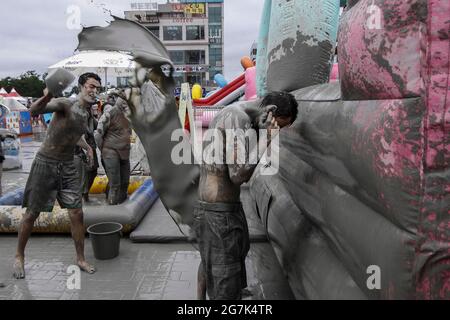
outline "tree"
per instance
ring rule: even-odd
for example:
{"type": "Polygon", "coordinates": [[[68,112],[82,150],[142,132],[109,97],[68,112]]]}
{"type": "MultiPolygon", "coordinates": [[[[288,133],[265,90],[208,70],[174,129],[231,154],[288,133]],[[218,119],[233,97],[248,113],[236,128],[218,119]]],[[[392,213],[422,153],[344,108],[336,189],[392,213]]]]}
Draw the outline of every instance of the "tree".
{"type": "Polygon", "coordinates": [[[43,95],[43,91],[45,87],[45,83],[44,80],[47,75],[47,73],[40,75],[34,71],[28,71],[22,74],[17,78],[7,77],[0,80],[0,87],[4,87],[8,92],[14,87],[18,92],[20,94],[25,97],[40,97],[43,95]]]}

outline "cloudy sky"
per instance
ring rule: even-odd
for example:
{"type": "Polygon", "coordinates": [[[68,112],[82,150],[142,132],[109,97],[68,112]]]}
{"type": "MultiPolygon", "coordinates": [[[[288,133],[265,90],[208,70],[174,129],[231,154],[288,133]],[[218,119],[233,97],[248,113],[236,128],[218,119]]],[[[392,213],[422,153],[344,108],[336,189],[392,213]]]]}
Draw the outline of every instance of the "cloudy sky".
{"type": "MultiPolygon", "coordinates": [[[[47,67],[59,61],[72,55],[78,43],[77,36],[80,31],[79,25],[75,25],[74,12],[79,9],[81,24],[85,26],[101,25],[105,27],[110,19],[108,9],[115,15],[123,18],[125,10],[131,10],[130,2],[157,2],[154,0],[150,1],[140,0],[47,0],[41,1],[15,0],[2,4],[2,13],[0,21],[0,78],[8,76],[17,76],[29,70],[35,70],[40,74],[47,71],[47,67]]],[[[230,81],[243,71],[240,65],[240,58],[245,55],[249,55],[250,47],[257,37],[264,0],[225,0],[224,34],[225,48],[225,77],[230,81]]],[[[160,4],[167,0],[158,0],[160,4]]]]}

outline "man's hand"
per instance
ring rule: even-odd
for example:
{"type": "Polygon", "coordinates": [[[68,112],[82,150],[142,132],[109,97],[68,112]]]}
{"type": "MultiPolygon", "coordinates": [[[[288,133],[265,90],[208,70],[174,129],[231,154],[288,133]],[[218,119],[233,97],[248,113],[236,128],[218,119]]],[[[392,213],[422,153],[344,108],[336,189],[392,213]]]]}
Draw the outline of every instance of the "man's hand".
{"type": "Polygon", "coordinates": [[[147,77],[148,69],[145,68],[136,63],[135,71],[131,80],[130,79],[131,88],[127,88],[123,93],[123,97],[127,102],[131,112],[134,116],[140,107],[141,97],[141,92],[140,87],[147,81],[147,77]]]}
{"type": "Polygon", "coordinates": [[[92,169],[94,166],[94,155],[92,147],[89,147],[87,150],[88,163],[87,163],[89,168],[92,169]]]}
{"type": "Polygon", "coordinates": [[[266,120],[267,126],[266,128],[269,134],[268,135],[268,143],[270,143],[272,137],[279,133],[280,128],[276,120],[272,113],[273,112],[269,112],[268,116],[266,120]]]}
{"type": "Polygon", "coordinates": [[[53,96],[49,91],[48,88],[45,88],[43,91],[44,96],[45,96],[50,99],[54,97],[53,96]]]}

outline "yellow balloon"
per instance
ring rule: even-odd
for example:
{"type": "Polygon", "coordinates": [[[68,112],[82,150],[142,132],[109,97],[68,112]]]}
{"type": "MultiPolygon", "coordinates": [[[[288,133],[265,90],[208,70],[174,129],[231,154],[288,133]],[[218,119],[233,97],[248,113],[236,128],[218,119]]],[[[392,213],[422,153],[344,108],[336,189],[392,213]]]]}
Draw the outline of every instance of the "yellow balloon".
{"type": "Polygon", "coordinates": [[[202,98],[202,87],[198,84],[194,84],[192,88],[192,99],[198,99],[202,98]]]}

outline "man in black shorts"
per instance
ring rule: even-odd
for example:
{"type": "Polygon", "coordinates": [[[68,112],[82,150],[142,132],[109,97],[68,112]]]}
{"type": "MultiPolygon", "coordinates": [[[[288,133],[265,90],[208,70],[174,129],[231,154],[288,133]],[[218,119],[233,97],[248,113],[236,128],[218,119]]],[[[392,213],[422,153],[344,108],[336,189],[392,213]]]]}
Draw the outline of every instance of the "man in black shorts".
{"type": "Polygon", "coordinates": [[[30,236],[35,221],[42,211],[51,212],[56,198],[61,207],[68,209],[71,224],[72,236],[75,244],[78,266],[83,270],[89,273],[95,273],[95,267],[86,262],[84,255],[84,245],[85,229],[83,223],[83,215],[80,188],[79,175],[74,164],[74,147],[78,145],[87,150],[89,160],[92,166],[93,156],[93,150],[86,142],[83,135],[86,131],[88,115],[86,109],[90,105],[96,103],[96,97],[101,85],[99,76],[92,73],[87,73],[80,76],[78,83],[80,88],[80,93],[75,101],[65,98],[53,98],[52,94],[44,89],[44,95],[30,106],[31,116],[53,112],[53,116],[47,131],[46,137],[34,159],[24,193],[23,206],[27,208],[20,225],[18,237],[18,243],[14,266],[14,277],[18,279],[25,277],[24,263],[25,247],[30,236]]]}
{"type": "Polygon", "coordinates": [[[249,180],[258,162],[250,162],[250,155],[256,151],[261,154],[269,144],[277,129],[290,125],[297,117],[297,102],[291,94],[284,92],[271,92],[260,101],[256,101],[254,105],[242,105],[238,103],[226,107],[216,115],[208,128],[216,130],[211,143],[205,145],[204,155],[211,155],[211,159],[204,156],[200,171],[199,200],[194,211],[194,217],[193,228],[198,242],[201,259],[198,274],[198,299],[206,299],[206,290],[211,300],[231,300],[240,299],[242,290],[247,286],[245,259],[250,247],[249,235],[246,218],[240,200],[240,186],[249,180]],[[240,132],[244,134],[248,129],[257,132],[253,143],[241,144],[241,161],[239,161],[237,142],[234,135],[240,132]],[[267,144],[261,148],[258,142],[265,131],[259,132],[260,128],[267,130],[267,144]]]}

